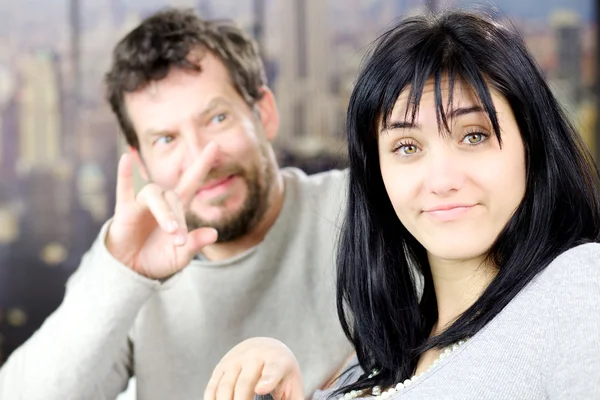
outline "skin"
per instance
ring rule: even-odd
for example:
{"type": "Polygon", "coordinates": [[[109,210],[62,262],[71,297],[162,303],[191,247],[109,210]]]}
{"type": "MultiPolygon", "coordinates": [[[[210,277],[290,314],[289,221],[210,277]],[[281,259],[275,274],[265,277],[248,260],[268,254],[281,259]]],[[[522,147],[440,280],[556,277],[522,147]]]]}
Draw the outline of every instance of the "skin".
{"type": "Polygon", "coordinates": [[[119,170],[118,185],[127,186],[128,196],[118,196],[115,212],[106,240],[108,250],[115,258],[144,276],[156,279],[165,278],[181,270],[200,252],[211,261],[229,258],[261,242],[279,214],[283,200],[283,182],[271,144],[279,128],[279,119],[273,95],[267,87],[262,88],[263,96],[253,108],[235,90],[224,64],[213,53],[196,50],[189,57],[200,64],[201,72],[172,68],[165,78],[124,96],[126,111],[139,137],[140,149],[131,148],[124,158],[124,168],[119,170]],[[136,162],[148,183],[137,195],[133,194],[130,174],[131,162],[136,162]]]}
{"type": "MultiPolygon", "coordinates": [[[[492,96],[502,133],[502,147],[495,137],[488,116],[476,108],[480,105],[472,92],[460,83],[455,84],[454,100],[448,114],[454,114],[450,122],[450,134],[441,134],[437,122],[432,81],[425,86],[418,115],[413,124],[405,119],[408,90],[400,94],[392,113],[389,128],[380,132],[379,145],[380,167],[385,186],[398,218],[426,249],[433,277],[438,304],[439,319],[431,334],[438,335],[462,313],[475,302],[496,275],[495,266],[485,263],[486,257],[492,245],[524,197],[526,182],[525,151],[520,132],[509,105],[500,94],[492,90],[492,96]]],[[[268,338],[258,338],[243,342],[228,354],[226,363],[220,364],[213,376],[213,385],[221,376],[228,377],[226,387],[231,387],[242,368],[254,366],[252,382],[258,381],[261,374],[259,365],[279,365],[277,387],[296,384],[299,377],[293,373],[294,355],[277,340],[268,338]],[[248,351],[248,345],[253,347],[252,353],[248,351]]],[[[423,373],[439,357],[440,351],[432,350],[421,356],[415,374],[423,373]]],[[[205,400],[223,400],[232,398],[231,390],[223,389],[220,393],[218,383],[207,392],[205,400]]],[[[447,86],[443,86],[443,98],[446,103],[448,96],[447,86]]],[[[345,367],[333,376],[340,376],[345,367]]],[[[250,398],[242,396],[234,399],[250,398]]]]}
{"type": "Polygon", "coordinates": [[[291,350],[282,343],[274,339],[258,337],[246,340],[235,347],[227,353],[215,368],[205,391],[204,400],[231,400],[252,400],[255,393],[261,395],[271,394],[275,400],[300,400],[304,399],[302,380],[299,365],[291,350]]]}
{"type": "MultiPolygon", "coordinates": [[[[279,118],[273,95],[268,88],[262,87],[263,97],[251,108],[236,91],[225,67],[212,53],[196,50],[188,57],[201,65],[201,73],[172,68],[166,77],[139,90],[125,95],[126,110],[138,136],[140,146],[123,155],[119,166],[116,210],[106,238],[107,249],[116,259],[140,274],[153,279],[164,279],[185,268],[198,253],[211,260],[230,258],[260,243],[278,216],[283,203],[284,185],[271,144],[279,127],[279,118]],[[133,185],[133,166],[136,162],[143,177],[148,182],[136,195],[133,185]]],[[[205,399],[252,399],[255,394],[273,393],[276,399],[304,399],[299,366],[291,351],[280,342],[266,338],[253,338],[235,347],[218,364],[206,390],[205,399]]]]}
{"type": "MultiPolygon", "coordinates": [[[[486,264],[486,258],[491,247],[523,199],[526,185],[525,151],[520,132],[509,104],[500,94],[492,89],[492,97],[501,129],[502,146],[496,138],[486,113],[482,111],[476,97],[470,89],[460,82],[456,82],[453,103],[447,113],[451,117],[449,134],[440,132],[437,122],[434,98],[434,85],[431,80],[425,87],[418,114],[414,124],[405,118],[408,92],[401,93],[391,114],[389,129],[381,131],[379,143],[380,169],[388,195],[399,219],[406,228],[426,249],[432,273],[438,304],[439,318],[432,335],[440,333],[476,301],[495,276],[495,266],[486,264]]],[[[439,351],[430,351],[421,358],[416,373],[424,372],[439,355],[439,351]]],[[[442,99],[446,105],[448,97],[447,82],[442,81],[442,99]]]]}

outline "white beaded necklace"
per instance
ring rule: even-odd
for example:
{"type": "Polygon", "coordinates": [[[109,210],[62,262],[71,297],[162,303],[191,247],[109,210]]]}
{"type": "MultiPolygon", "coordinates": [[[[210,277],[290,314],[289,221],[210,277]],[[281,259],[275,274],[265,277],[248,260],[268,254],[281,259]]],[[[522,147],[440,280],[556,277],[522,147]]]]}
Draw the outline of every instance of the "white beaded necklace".
{"type": "MultiPolygon", "coordinates": [[[[467,340],[462,340],[457,343],[447,347],[443,350],[437,359],[431,364],[427,370],[404,381],[398,383],[393,387],[383,392],[379,386],[373,387],[371,395],[375,396],[372,400],[386,400],[392,395],[403,391],[419,380],[442,361],[464,344],[467,340]]],[[[344,394],[339,397],[338,400],[349,400],[357,398],[359,396],[366,394],[367,389],[358,391],[354,390],[344,394]]],[[[379,371],[375,370],[367,378],[371,378],[376,375],[377,375],[379,371]]]]}

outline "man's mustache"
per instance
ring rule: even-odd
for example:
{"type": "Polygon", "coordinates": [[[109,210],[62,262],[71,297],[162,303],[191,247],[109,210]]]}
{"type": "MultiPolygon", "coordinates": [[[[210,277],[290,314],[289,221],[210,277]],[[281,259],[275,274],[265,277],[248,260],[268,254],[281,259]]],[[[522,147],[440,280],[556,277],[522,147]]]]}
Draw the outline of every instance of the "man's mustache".
{"type": "Polygon", "coordinates": [[[237,175],[241,177],[245,177],[245,170],[241,166],[237,165],[231,165],[226,167],[221,167],[217,169],[214,169],[209,172],[204,180],[206,182],[223,179],[233,175],[237,175]]]}

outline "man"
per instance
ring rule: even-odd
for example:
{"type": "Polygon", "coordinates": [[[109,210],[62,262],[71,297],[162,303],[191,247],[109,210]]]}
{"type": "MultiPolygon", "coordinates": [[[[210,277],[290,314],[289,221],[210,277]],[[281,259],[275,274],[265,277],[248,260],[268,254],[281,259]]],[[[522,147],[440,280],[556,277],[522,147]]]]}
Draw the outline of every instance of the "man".
{"type": "Polygon", "coordinates": [[[266,85],[263,68],[254,43],[236,27],[222,22],[203,21],[189,11],[165,10],[146,19],[116,46],[107,79],[108,99],[131,149],[119,162],[116,211],[68,283],[63,303],[32,338],[14,353],[0,372],[0,399],[113,399],[126,388],[130,376],[137,377],[137,399],[201,399],[213,368],[232,347],[248,337],[271,336],[285,342],[298,357],[306,382],[304,390],[307,396],[335,373],[352,351],[339,326],[335,308],[334,255],[340,213],[344,207],[345,173],[334,171],[309,177],[294,169],[278,169],[271,143],[278,131],[278,115],[273,95],[266,85]],[[133,187],[132,170],[135,162],[148,183],[136,194],[133,187]]]}

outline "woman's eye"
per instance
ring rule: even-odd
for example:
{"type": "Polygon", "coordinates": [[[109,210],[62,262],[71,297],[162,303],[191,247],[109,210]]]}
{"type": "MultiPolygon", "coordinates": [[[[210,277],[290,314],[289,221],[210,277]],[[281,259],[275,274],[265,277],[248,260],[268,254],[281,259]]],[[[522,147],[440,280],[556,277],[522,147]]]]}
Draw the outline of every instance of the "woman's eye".
{"type": "Polygon", "coordinates": [[[408,145],[404,145],[400,146],[399,150],[404,154],[408,155],[413,154],[415,154],[418,150],[417,146],[410,144],[408,145]]]}
{"type": "Polygon", "coordinates": [[[421,151],[417,145],[413,143],[406,143],[402,144],[398,144],[394,150],[394,151],[398,156],[403,157],[411,156],[421,151]]]}
{"type": "Polygon", "coordinates": [[[463,140],[463,143],[468,144],[478,144],[482,142],[486,139],[485,135],[481,133],[470,133],[465,136],[463,140]]]}

